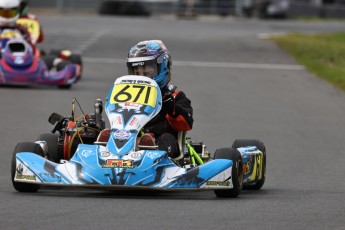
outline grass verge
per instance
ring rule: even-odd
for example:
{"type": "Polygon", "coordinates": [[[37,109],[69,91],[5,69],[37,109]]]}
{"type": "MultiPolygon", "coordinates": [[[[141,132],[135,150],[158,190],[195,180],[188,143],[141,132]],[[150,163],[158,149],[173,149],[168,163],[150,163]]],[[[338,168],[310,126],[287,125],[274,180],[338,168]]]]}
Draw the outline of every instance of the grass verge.
{"type": "Polygon", "coordinates": [[[282,36],[272,37],[270,39],[278,44],[282,48],[289,53],[300,63],[306,67],[309,72],[331,83],[341,90],[345,91],[345,31],[340,33],[328,34],[321,34],[311,35],[295,33],[282,36]]]}

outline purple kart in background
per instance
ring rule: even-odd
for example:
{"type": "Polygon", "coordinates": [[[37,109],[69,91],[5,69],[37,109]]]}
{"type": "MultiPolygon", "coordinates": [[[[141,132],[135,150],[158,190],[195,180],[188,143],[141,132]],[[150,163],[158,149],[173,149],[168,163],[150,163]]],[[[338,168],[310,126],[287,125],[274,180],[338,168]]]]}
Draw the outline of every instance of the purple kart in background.
{"type": "Polygon", "coordinates": [[[37,84],[52,85],[56,85],[60,88],[69,88],[81,78],[81,57],[78,55],[74,55],[67,51],[68,55],[51,54],[41,57],[40,52],[30,45],[26,40],[16,37],[18,38],[11,38],[1,39],[0,79],[0,85],[33,85],[37,84]],[[76,56],[78,60],[75,62],[76,56]]]}

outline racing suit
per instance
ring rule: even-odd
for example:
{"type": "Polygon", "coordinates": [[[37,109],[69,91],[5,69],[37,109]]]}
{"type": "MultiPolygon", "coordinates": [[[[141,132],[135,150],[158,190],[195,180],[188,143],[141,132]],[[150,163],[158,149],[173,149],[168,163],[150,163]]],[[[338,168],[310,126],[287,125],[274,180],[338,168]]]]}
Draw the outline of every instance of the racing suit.
{"type": "Polygon", "coordinates": [[[44,39],[44,35],[42,27],[36,15],[30,13],[26,13],[28,14],[22,15],[21,14],[20,19],[28,19],[33,20],[38,22],[39,26],[39,36],[36,42],[37,43],[42,43],[44,39]]]}
{"type": "Polygon", "coordinates": [[[187,98],[184,92],[178,91],[176,86],[168,85],[163,94],[163,101],[161,111],[150,121],[145,125],[144,130],[148,132],[153,133],[157,141],[158,147],[161,150],[167,151],[169,157],[174,158],[179,155],[179,150],[177,140],[177,136],[179,131],[188,131],[192,129],[193,121],[193,109],[191,105],[191,101],[187,98]]]}

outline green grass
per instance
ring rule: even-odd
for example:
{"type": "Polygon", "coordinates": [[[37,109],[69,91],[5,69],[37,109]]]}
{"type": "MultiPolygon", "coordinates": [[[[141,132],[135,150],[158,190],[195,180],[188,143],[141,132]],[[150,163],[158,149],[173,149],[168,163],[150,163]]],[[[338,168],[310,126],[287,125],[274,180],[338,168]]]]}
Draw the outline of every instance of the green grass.
{"type": "Polygon", "coordinates": [[[345,22],[345,20],[342,18],[327,18],[315,16],[300,16],[302,17],[297,17],[292,19],[296,21],[309,22],[345,22]]]}
{"type": "Polygon", "coordinates": [[[269,38],[289,53],[300,63],[306,67],[309,72],[331,83],[341,90],[345,91],[345,32],[340,33],[308,35],[296,33],[269,38]]]}

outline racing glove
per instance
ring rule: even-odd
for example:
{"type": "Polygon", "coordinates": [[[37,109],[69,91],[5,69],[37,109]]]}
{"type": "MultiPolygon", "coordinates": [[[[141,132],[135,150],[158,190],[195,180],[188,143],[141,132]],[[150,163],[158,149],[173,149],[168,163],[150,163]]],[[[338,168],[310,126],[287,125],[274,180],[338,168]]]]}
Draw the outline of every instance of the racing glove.
{"type": "Polygon", "coordinates": [[[162,113],[164,114],[168,114],[173,117],[176,117],[177,115],[175,109],[176,109],[175,98],[171,95],[165,95],[163,99],[162,109],[162,113]]]}

